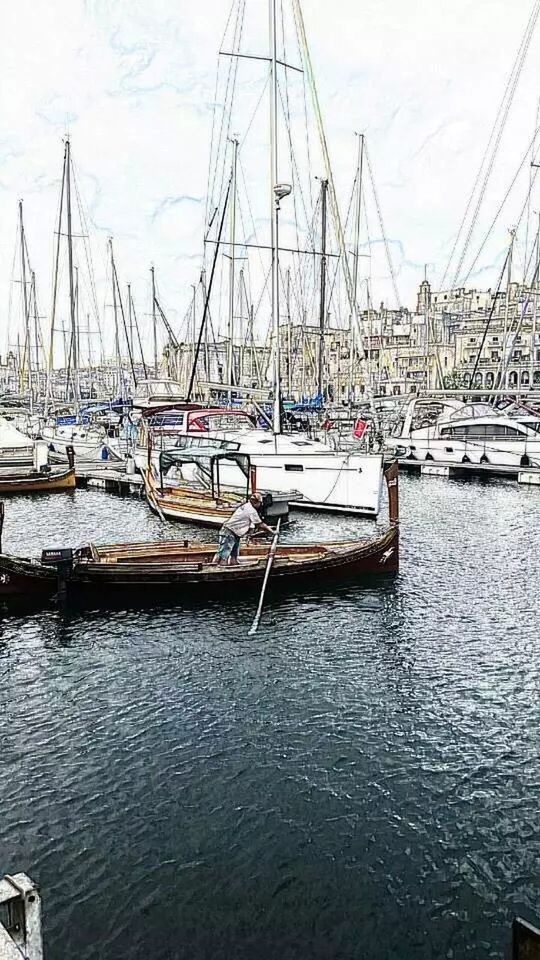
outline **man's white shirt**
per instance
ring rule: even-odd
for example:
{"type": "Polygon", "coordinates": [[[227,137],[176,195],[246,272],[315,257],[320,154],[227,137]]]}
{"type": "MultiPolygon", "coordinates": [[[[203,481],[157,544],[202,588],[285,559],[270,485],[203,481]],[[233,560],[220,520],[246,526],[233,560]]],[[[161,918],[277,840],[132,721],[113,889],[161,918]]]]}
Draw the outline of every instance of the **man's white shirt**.
{"type": "Polygon", "coordinates": [[[254,529],[257,525],[261,523],[261,518],[251,503],[247,502],[237,508],[230,518],[225,522],[224,526],[233,532],[236,536],[241,537],[248,533],[249,530],[254,529]]]}

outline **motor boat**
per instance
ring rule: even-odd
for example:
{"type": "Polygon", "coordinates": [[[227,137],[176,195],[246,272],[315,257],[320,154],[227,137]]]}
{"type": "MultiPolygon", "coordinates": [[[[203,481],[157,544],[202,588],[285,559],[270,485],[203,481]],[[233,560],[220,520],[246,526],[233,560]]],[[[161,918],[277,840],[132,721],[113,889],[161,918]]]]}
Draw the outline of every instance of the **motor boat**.
{"type": "Polygon", "coordinates": [[[540,466],[540,419],[515,406],[502,410],[484,402],[466,402],[453,398],[416,397],[410,400],[393,434],[386,443],[387,451],[402,458],[449,463],[491,464],[495,466],[540,466]]]}

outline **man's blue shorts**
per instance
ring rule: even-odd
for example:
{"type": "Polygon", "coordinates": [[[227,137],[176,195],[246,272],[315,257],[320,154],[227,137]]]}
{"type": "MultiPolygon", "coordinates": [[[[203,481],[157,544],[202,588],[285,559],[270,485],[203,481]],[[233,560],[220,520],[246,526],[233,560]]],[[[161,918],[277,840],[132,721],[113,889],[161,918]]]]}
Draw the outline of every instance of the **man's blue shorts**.
{"type": "Polygon", "coordinates": [[[224,561],[230,558],[237,559],[240,545],[240,538],[234,533],[226,527],[222,527],[219,532],[219,540],[217,552],[219,559],[224,561]]]}

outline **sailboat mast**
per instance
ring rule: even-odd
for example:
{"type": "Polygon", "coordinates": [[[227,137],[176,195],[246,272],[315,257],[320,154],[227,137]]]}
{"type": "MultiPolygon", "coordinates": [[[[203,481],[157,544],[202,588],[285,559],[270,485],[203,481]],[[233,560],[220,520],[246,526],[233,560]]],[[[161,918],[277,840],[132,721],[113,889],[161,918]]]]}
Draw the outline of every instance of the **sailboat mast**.
{"type": "Polygon", "coordinates": [[[355,240],[353,270],[353,291],[355,303],[358,303],[358,286],[359,264],[359,252],[361,225],[363,170],[364,146],[364,134],[359,134],[358,158],[357,169],[357,200],[355,212],[355,240]]]}
{"type": "Polygon", "coordinates": [[[131,283],[127,283],[127,296],[128,318],[129,343],[132,356],[134,356],[133,326],[132,314],[131,283]]]}
{"type": "Polygon", "coordinates": [[[287,384],[288,398],[292,399],[292,325],[291,308],[290,285],[291,275],[290,268],[288,268],[286,278],[286,293],[287,315],[287,384]]]}
{"type": "Polygon", "coordinates": [[[324,178],[321,182],[321,267],[320,290],[319,331],[318,372],[317,390],[320,397],[323,394],[324,339],[325,335],[326,291],[326,269],[327,265],[326,252],[327,210],[327,200],[328,180],[324,178]]]}
{"type": "MultiPolygon", "coordinates": [[[[236,228],[236,193],[238,140],[232,137],[231,196],[229,230],[229,288],[228,335],[227,376],[227,381],[232,387],[234,375],[234,313],[235,291],[235,250],[236,228]]],[[[229,401],[232,401],[232,390],[229,390],[229,401]]]]}
{"type": "Polygon", "coordinates": [[[114,327],[115,333],[115,344],[116,358],[118,377],[118,397],[122,396],[123,388],[123,383],[120,346],[120,342],[118,318],[118,310],[116,286],[116,273],[113,249],[113,243],[112,238],[109,238],[110,259],[113,302],[114,327]]]}
{"type": "Polygon", "coordinates": [[[279,309],[279,248],[278,225],[279,199],[275,192],[277,184],[278,152],[277,127],[278,98],[277,57],[277,23],[276,0],[269,0],[269,31],[271,80],[270,85],[270,173],[271,227],[271,303],[273,342],[273,431],[275,435],[281,433],[280,368],[279,309]]]}
{"type": "MultiPolygon", "coordinates": [[[[357,199],[355,211],[354,261],[353,266],[353,293],[354,303],[358,306],[359,249],[360,245],[362,199],[364,145],[364,134],[359,134],[357,170],[357,199]]],[[[352,406],[354,388],[353,388],[356,329],[353,320],[353,315],[351,312],[349,355],[349,405],[352,406]]]]}
{"type": "Polygon", "coordinates": [[[158,362],[157,339],[157,328],[156,305],[155,280],[155,275],[154,266],[152,265],[150,269],[151,275],[152,303],[153,342],[154,372],[155,379],[158,379],[158,362]]]}
{"type": "Polygon", "coordinates": [[[21,254],[21,278],[23,297],[23,301],[25,332],[26,344],[24,353],[26,357],[28,365],[28,385],[30,396],[30,403],[32,406],[33,396],[32,371],[31,350],[31,341],[29,315],[29,307],[26,276],[26,252],[25,235],[23,217],[23,203],[20,199],[19,206],[20,240],[21,254]]]}
{"type": "Polygon", "coordinates": [[[70,308],[71,330],[71,339],[72,347],[71,352],[73,375],[74,390],[75,398],[78,393],[78,351],[76,317],[76,310],[74,286],[73,244],[72,229],[71,190],[71,168],[70,143],[69,138],[66,141],[66,200],[67,222],[68,264],[70,308]]]}
{"type": "Polygon", "coordinates": [[[33,305],[34,336],[35,350],[36,391],[38,395],[40,392],[40,366],[39,349],[41,341],[37,301],[36,280],[35,273],[32,269],[31,274],[31,301],[33,305]]]}

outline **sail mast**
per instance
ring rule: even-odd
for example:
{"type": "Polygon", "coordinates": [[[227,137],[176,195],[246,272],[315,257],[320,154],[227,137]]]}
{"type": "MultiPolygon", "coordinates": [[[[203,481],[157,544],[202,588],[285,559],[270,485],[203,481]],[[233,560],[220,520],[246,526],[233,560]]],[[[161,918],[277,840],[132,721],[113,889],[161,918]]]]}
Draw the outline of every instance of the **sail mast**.
{"type": "Polygon", "coordinates": [[[29,306],[26,276],[26,252],[25,235],[23,217],[23,204],[21,199],[19,205],[20,240],[21,254],[21,278],[23,297],[23,302],[25,333],[26,344],[24,354],[28,364],[28,387],[30,395],[30,405],[32,410],[33,398],[32,367],[31,354],[31,340],[29,316],[29,306]]]}
{"type": "MultiPolygon", "coordinates": [[[[228,334],[227,375],[227,381],[232,387],[234,375],[234,314],[235,292],[235,251],[236,229],[236,193],[238,140],[232,137],[231,197],[229,231],[229,292],[228,334]]],[[[232,390],[229,390],[229,401],[232,401],[232,390]]]]}
{"type": "MultiPolygon", "coordinates": [[[[326,176],[329,182],[329,196],[330,208],[339,249],[347,296],[354,325],[359,333],[359,319],[357,305],[354,300],[354,294],[352,278],[335,186],[326,137],[307,38],[301,4],[300,0],[293,0],[293,6],[297,28],[310,90],[319,136],[320,143],[326,170],[326,176]]],[[[368,371],[366,371],[366,396],[371,406],[375,423],[378,424],[378,415],[373,403],[373,394],[368,371]]],[[[361,341],[358,341],[358,361],[366,368],[366,356],[361,341]]]]}
{"type": "Polygon", "coordinates": [[[152,305],[153,340],[154,375],[156,380],[158,377],[158,361],[157,338],[157,328],[156,305],[155,280],[155,275],[154,266],[152,265],[150,269],[151,273],[152,305]]]}
{"type": "Polygon", "coordinates": [[[123,387],[123,381],[119,331],[118,316],[118,310],[116,286],[116,275],[112,236],[109,240],[111,275],[113,302],[114,328],[115,334],[115,346],[118,382],[118,397],[122,397],[123,387]]]}
{"type": "Polygon", "coordinates": [[[71,197],[71,170],[70,139],[66,138],[66,201],[67,223],[68,263],[69,291],[71,330],[71,358],[73,373],[74,399],[78,398],[79,391],[78,386],[78,350],[74,282],[73,247],[71,197]]]}
{"type": "Polygon", "coordinates": [[[270,86],[270,190],[271,212],[271,303],[273,342],[273,431],[275,435],[281,433],[280,362],[279,321],[279,250],[278,223],[279,197],[276,193],[278,158],[277,125],[278,95],[277,68],[277,27],[276,0],[269,0],[269,22],[270,64],[271,79],[270,86]]]}
{"type": "Polygon", "coordinates": [[[318,393],[322,398],[323,392],[324,343],[325,331],[326,293],[326,242],[327,220],[327,201],[328,179],[321,179],[321,267],[320,290],[319,333],[318,368],[317,389],[318,393]]]}
{"type": "MultiPolygon", "coordinates": [[[[359,134],[357,170],[356,176],[357,184],[357,201],[355,211],[353,278],[353,293],[354,301],[358,308],[359,249],[360,245],[362,199],[364,145],[364,134],[359,134]]],[[[354,391],[353,383],[354,373],[355,343],[356,330],[351,312],[350,325],[349,360],[349,406],[352,407],[354,391]]]]}

